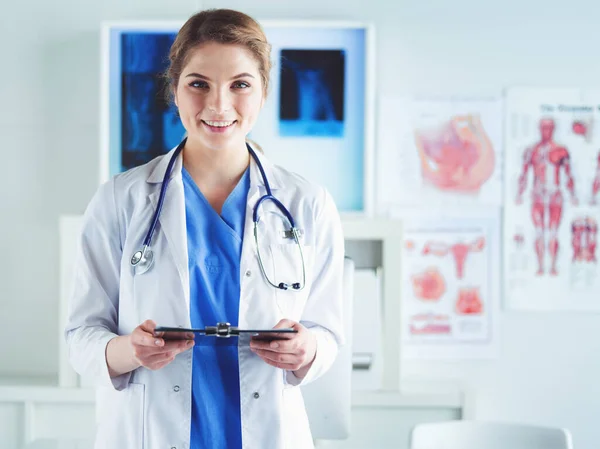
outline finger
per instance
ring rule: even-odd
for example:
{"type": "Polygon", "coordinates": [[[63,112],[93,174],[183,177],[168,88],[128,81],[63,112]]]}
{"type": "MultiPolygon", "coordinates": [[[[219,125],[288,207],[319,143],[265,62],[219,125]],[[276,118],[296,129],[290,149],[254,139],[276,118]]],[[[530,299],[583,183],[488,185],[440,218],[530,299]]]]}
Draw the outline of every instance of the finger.
{"type": "Polygon", "coordinates": [[[136,328],[132,334],[132,344],[141,346],[152,347],[160,347],[164,346],[165,342],[162,338],[154,336],[151,331],[149,332],[144,330],[140,327],[136,328]]]}
{"type": "Polygon", "coordinates": [[[302,360],[298,356],[291,354],[282,354],[271,351],[258,350],[254,352],[264,360],[269,360],[275,363],[282,364],[290,364],[296,366],[300,364],[302,360]]]}
{"type": "Polygon", "coordinates": [[[134,346],[136,350],[136,355],[138,358],[147,357],[168,353],[174,353],[176,354],[181,353],[192,348],[194,344],[194,340],[181,340],[179,341],[168,341],[161,347],[134,346]]]}
{"type": "Polygon", "coordinates": [[[185,351],[191,348],[194,344],[194,340],[183,340],[179,341],[170,341],[166,342],[163,348],[159,348],[163,351],[174,351],[180,353],[185,351]]]}
{"type": "Polygon", "coordinates": [[[294,338],[290,339],[285,339],[270,341],[257,341],[251,340],[250,345],[251,349],[268,350],[275,352],[282,353],[296,353],[300,346],[299,342],[299,338],[294,338]]]}
{"type": "Polygon", "coordinates": [[[164,366],[171,361],[175,359],[175,357],[181,352],[178,350],[169,351],[163,352],[157,354],[147,355],[139,361],[143,364],[142,365],[148,368],[159,366],[164,366]]]}
{"type": "Polygon", "coordinates": [[[152,334],[157,326],[156,327],[156,323],[154,321],[149,319],[149,320],[144,321],[139,327],[146,332],[147,332],[152,334]]]}
{"type": "Polygon", "coordinates": [[[294,326],[298,324],[298,323],[292,320],[283,318],[273,327],[273,329],[286,328],[295,328],[294,326]]]}
{"type": "Polygon", "coordinates": [[[278,363],[268,359],[263,359],[263,361],[269,365],[273,366],[274,367],[291,371],[295,371],[295,370],[299,369],[298,365],[288,364],[284,364],[278,363]]]}
{"type": "Polygon", "coordinates": [[[172,356],[172,357],[150,364],[146,367],[149,369],[153,370],[157,370],[162,368],[171,363],[175,360],[175,356],[172,356]]]}

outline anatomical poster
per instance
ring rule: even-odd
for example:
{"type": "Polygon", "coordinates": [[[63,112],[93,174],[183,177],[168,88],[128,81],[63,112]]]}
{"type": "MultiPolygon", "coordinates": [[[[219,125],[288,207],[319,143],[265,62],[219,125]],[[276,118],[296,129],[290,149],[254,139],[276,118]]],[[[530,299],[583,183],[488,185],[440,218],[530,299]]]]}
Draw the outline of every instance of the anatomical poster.
{"type": "Polygon", "coordinates": [[[499,214],[491,211],[487,216],[455,219],[438,216],[401,216],[403,224],[402,275],[402,353],[405,358],[431,359],[488,358],[495,356],[496,326],[497,313],[499,306],[499,251],[500,245],[499,214]]]}
{"type": "Polygon", "coordinates": [[[554,310],[600,310],[600,283],[598,279],[600,271],[596,253],[596,245],[600,212],[598,201],[600,187],[600,90],[514,88],[507,91],[506,122],[505,212],[504,217],[504,293],[507,307],[517,309],[554,310]]]}
{"type": "Polygon", "coordinates": [[[395,207],[430,206],[500,206],[502,202],[502,124],[503,116],[501,99],[496,97],[471,99],[452,98],[426,99],[406,97],[381,98],[379,108],[377,208],[380,212],[387,211],[395,207]]]}

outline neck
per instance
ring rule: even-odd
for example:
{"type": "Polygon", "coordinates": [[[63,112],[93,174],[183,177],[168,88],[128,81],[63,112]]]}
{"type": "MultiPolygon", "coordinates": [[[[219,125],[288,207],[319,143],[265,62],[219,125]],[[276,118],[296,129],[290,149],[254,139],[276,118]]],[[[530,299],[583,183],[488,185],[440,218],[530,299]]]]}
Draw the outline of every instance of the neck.
{"type": "Polygon", "coordinates": [[[250,161],[250,155],[244,142],[234,146],[217,150],[204,147],[188,139],[182,152],[184,166],[196,182],[210,188],[226,188],[237,183],[248,166],[250,161]]]}

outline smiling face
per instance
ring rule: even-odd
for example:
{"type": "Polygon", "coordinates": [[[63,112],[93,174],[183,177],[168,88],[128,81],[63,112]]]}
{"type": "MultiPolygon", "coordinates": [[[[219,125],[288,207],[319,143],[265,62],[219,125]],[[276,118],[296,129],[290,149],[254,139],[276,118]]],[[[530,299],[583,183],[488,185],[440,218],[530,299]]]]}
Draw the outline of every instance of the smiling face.
{"type": "Polygon", "coordinates": [[[191,49],[187,62],[180,75],[175,90],[175,102],[178,108],[182,123],[188,134],[188,142],[210,150],[225,150],[235,148],[244,148],[245,139],[255,123],[264,102],[264,92],[259,71],[259,64],[248,49],[239,45],[208,42],[191,49]]]}

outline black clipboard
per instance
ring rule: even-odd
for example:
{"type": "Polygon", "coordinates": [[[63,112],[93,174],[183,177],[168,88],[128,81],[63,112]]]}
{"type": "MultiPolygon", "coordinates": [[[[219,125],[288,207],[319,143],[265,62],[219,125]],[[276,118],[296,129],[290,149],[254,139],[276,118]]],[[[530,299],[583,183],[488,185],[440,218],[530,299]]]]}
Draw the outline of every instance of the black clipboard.
{"type": "Polygon", "coordinates": [[[154,336],[168,340],[186,340],[194,338],[194,340],[196,335],[204,337],[214,337],[219,340],[234,340],[239,339],[241,343],[248,344],[251,339],[263,341],[269,341],[285,339],[290,339],[294,334],[299,333],[297,329],[290,328],[266,329],[241,329],[235,326],[232,326],[227,323],[217,323],[217,326],[207,326],[204,328],[190,328],[159,326],[154,329],[154,336]]]}

